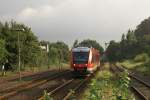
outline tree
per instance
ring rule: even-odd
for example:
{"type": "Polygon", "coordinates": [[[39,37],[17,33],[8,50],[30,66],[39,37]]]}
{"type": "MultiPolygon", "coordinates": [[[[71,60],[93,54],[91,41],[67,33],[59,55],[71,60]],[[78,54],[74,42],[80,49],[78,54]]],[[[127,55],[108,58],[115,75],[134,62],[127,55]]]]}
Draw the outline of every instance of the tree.
{"type": "Polygon", "coordinates": [[[137,37],[138,41],[137,45],[138,43],[138,52],[141,53],[148,53],[150,56],[150,48],[149,43],[150,45],[150,37],[149,39],[150,33],[150,17],[146,19],[141,22],[137,27],[135,31],[135,36],[137,37]]]}
{"type": "Polygon", "coordinates": [[[150,35],[145,35],[142,37],[141,38],[138,42],[139,48],[139,52],[142,53],[146,53],[150,55],[150,35]]]}
{"type": "Polygon", "coordinates": [[[110,40],[110,43],[106,51],[107,53],[106,54],[110,62],[113,62],[121,60],[120,59],[120,44],[112,40],[111,42],[110,40]]]}
{"type": "Polygon", "coordinates": [[[78,45],[78,40],[75,40],[73,44],[73,48],[77,47],[78,45]]]}
{"type": "Polygon", "coordinates": [[[49,56],[50,62],[49,60],[50,64],[57,64],[59,59],[58,49],[54,47],[51,47],[49,50],[49,56]]]}
{"type": "Polygon", "coordinates": [[[5,61],[7,54],[7,52],[5,48],[5,41],[1,39],[0,40],[0,61],[1,63],[5,61]]]}
{"type": "Polygon", "coordinates": [[[118,43],[114,41],[111,41],[111,42],[108,48],[107,49],[107,55],[110,61],[114,61],[127,59],[131,59],[135,57],[137,55],[141,53],[146,53],[150,55],[150,17],[147,19],[146,19],[139,24],[135,30],[131,30],[129,29],[126,35],[124,33],[122,36],[120,43],[118,41],[118,43]]]}
{"type": "Polygon", "coordinates": [[[125,34],[123,34],[121,39],[120,46],[120,50],[121,56],[120,54],[121,58],[120,56],[121,59],[125,59],[126,55],[125,53],[127,49],[126,46],[127,48],[127,42],[125,34]]]}
{"type": "Polygon", "coordinates": [[[68,61],[69,59],[69,49],[68,45],[63,42],[59,41],[57,42],[56,43],[58,50],[59,48],[61,58],[65,61],[68,61]]]}
{"type": "Polygon", "coordinates": [[[68,45],[61,41],[59,41],[55,43],[50,43],[49,49],[50,48],[51,50],[52,47],[57,49],[59,54],[59,60],[61,57],[62,62],[68,62],[69,58],[69,49],[68,45]]]}
{"type": "Polygon", "coordinates": [[[2,22],[0,22],[0,33],[1,33],[3,26],[2,22]]]}
{"type": "Polygon", "coordinates": [[[124,52],[126,56],[126,58],[134,58],[132,57],[136,56],[137,52],[138,54],[137,48],[138,50],[137,46],[138,48],[137,40],[136,35],[135,37],[134,31],[130,30],[128,30],[128,32],[126,36],[126,48],[125,46],[126,50],[125,52],[124,50],[124,52]]]}
{"type": "Polygon", "coordinates": [[[9,22],[5,22],[4,24],[0,22],[0,60],[4,58],[9,60],[9,64],[10,62],[13,68],[13,69],[17,68],[18,62],[18,58],[19,52],[18,48],[20,47],[20,51],[21,63],[22,66],[29,66],[33,67],[45,65],[50,64],[47,62],[53,62],[54,64],[58,62],[58,61],[63,62],[68,62],[69,58],[69,49],[68,45],[61,41],[59,41],[55,43],[50,43],[47,41],[43,41],[39,42],[38,39],[32,31],[31,28],[23,24],[15,22],[16,21],[11,21],[9,22]],[[48,44],[49,46],[49,52],[46,52],[46,50],[42,50],[41,45],[43,45],[46,47],[48,44]],[[5,51],[7,51],[6,55],[5,52],[5,51]],[[24,31],[21,31],[22,30],[24,31]]]}
{"type": "Polygon", "coordinates": [[[146,19],[141,22],[137,27],[135,31],[135,35],[139,38],[144,36],[145,35],[150,35],[150,17],[146,19]]]}
{"type": "Polygon", "coordinates": [[[91,47],[95,48],[101,52],[102,54],[104,50],[102,46],[95,40],[86,39],[86,40],[81,41],[79,44],[79,46],[88,47],[90,48],[91,47]]]}
{"type": "Polygon", "coordinates": [[[131,43],[132,45],[132,43],[136,43],[137,41],[137,39],[133,30],[128,30],[128,32],[126,36],[127,41],[131,43]]]}
{"type": "Polygon", "coordinates": [[[6,41],[6,49],[8,52],[9,56],[7,58],[11,64],[12,63],[13,65],[17,65],[18,61],[18,33],[19,35],[19,40],[21,52],[20,55],[21,53],[21,60],[22,64],[34,64],[37,57],[33,57],[33,56],[37,56],[37,55],[39,51],[38,48],[39,50],[39,43],[37,38],[31,30],[32,29],[28,27],[23,24],[20,24],[13,21],[9,22],[5,22],[5,24],[0,35],[0,37],[6,41]],[[24,29],[24,31],[16,31],[19,29],[24,29]]]}

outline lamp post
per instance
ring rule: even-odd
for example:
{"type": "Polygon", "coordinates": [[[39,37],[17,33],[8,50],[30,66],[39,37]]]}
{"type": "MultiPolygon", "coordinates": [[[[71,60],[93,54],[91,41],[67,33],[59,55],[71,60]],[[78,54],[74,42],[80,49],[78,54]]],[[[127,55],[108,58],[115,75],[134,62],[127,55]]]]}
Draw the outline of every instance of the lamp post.
{"type": "Polygon", "coordinates": [[[49,70],[49,45],[48,42],[46,46],[47,56],[47,64],[49,70]]]}
{"type": "Polygon", "coordinates": [[[62,57],[61,50],[57,51],[59,52],[59,71],[63,70],[62,69],[61,63],[62,57]]]}
{"type": "Polygon", "coordinates": [[[18,37],[17,35],[18,39],[18,63],[19,75],[19,81],[23,80],[22,79],[21,72],[21,60],[20,53],[21,55],[20,42],[20,36],[19,32],[24,32],[24,29],[15,29],[12,31],[17,31],[18,33],[18,37]]]}

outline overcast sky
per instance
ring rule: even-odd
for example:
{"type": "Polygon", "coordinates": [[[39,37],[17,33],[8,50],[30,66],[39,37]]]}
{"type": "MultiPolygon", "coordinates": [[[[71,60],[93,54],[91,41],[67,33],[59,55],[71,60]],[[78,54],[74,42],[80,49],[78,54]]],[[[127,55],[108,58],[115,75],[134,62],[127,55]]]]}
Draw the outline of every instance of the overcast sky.
{"type": "Polygon", "coordinates": [[[75,39],[82,40],[87,38],[97,40],[100,44],[104,45],[104,42],[107,42],[111,40],[116,40],[116,41],[120,40],[122,33],[126,33],[129,28],[134,29],[141,21],[150,16],[150,0],[0,0],[0,20],[3,21],[9,20],[13,19],[17,21],[25,24],[31,27],[33,31],[38,36],[40,40],[47,40],[51,42],[54,42],[58,40],[63,41],[71,46],[73,43],[75,39]]]}

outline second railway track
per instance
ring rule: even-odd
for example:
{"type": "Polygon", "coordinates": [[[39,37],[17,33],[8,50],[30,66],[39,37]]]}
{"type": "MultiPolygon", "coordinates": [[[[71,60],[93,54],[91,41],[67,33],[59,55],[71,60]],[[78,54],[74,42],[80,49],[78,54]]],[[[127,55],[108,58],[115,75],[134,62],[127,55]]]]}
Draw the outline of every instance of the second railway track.
{"type": "Polygon", "coordinates": [[[149,84],[135,75],[130,74],[129,76],[132,78],[131,84],[131,88],[143,99],[146,100],[150,100],[150,84],[149,84]]]}
{"type": "Polygon", "coordinates": [[[12,96],[16,95],[16,94],[26,90],[30,89],[39,85],[41,85],[51,80],[53,80],[59,77],[61,77],[66,74],[70,73],[70,71],[68,70],[64,71],[61,72],[57,73],[56,73],[50,76],[42,77],[39,78],[25,83],[18,85],[15,86],[10,88],[6,88],[5,90],[1,90],[0,93],[0,100],[4,100],[10,98],[12,96]]]}
{"type": "MultiPolygon", "coordinates": [[[[150,100],[150,84],[144,80],[140,78],[135,74],[133,74],[130,70],[129,75],[129,76],[131,79],[130,87],[136,92],[136,95],[137,93],[139,97],[143,100],[143,99],[146,100],[150,100]]],[[[114,72],[118,71],[119,72],[123,72],[125,69],[123,67],[119,67],[115,65],[116,66],[111,66],[111,70],[114,72]]]]}

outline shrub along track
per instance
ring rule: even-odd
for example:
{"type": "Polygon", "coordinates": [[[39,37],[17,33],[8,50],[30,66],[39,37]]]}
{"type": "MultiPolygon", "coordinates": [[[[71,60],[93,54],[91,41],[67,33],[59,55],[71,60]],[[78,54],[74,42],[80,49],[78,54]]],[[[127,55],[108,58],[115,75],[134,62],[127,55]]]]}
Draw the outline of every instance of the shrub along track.
{"type": "MultiPolygon", "coordinates": [[[[129,76],[131,79],[130,87],[136,92],[136,95],[137,93],[139,97],[145,100],[150,100],[150,84],[146,82],[146,80],[140,78],[138,75],[128,70],[128,71],[129,71],[129,76]]],[[[119,72],[123,72],[123,71],[128,69],[123,68],[125,67],[120,66],[120,67],[116,65],[114,65],[110,67],[110,70],[116,73],[117,72],[118,73],[119,72]]]]}
{"type": "MultiPolygon", "coordinates": [[[[85,88],[87,84],[95,75],[95,73],[91,74],[87,76],[85,76],[74,78],[73,78],[64,83],[65,84],[60,85],[54,89],[50,91],[47,95],[48,95],[55,100],[67,100],[71,98],[74,98],[74,96],[79,95],[81,95],[82,92],[81,91],[85,88]]],[[[40,97],[39,100],[44,100],[44,97],[40,97]]],[[[96,72],[100,69],[98,67],[98,70],[96,72]]]]}
{"type": "Polygon", "coordinates": [[[52,80],[54,80],[58,78],[62,77],[68,74],[69,72],[70,74],[70,70],[64,70],[58,73],[52,74],[54,75],[49,75],[49,73],[46,74],[46,75],[38,77],[37,78],[30,81],[26,82],[22,84],[17,85],[10,88],[5,88],[7,89],[0,90],[0,100],[3,99],[11,99],[9,98],[20,93],[21,92],[25,91],[26,89],[26,91],[38,86],[39,86],[48,82],[52,80]]]}

